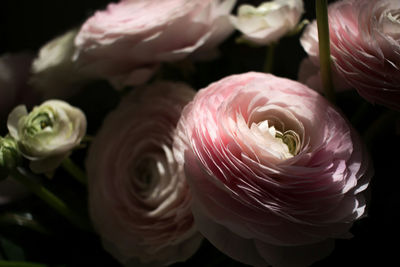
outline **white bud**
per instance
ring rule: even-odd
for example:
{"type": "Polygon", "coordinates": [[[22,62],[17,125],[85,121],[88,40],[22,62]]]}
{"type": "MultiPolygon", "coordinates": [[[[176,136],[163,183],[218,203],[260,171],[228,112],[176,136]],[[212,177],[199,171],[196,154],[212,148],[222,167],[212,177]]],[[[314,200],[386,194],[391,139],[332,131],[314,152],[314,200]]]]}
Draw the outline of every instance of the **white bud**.
{"type": "Polygon", "coordinates": [[[78,145],[86,132],[86,118],[84,114],[80,109],[73,107],[64,101],[56,100],[49,100],[36,107],[28,114],[25,106],[21,105],[16,107],[9,115],[7,124],[10,134],[17,142],[22,155],[31,161],[31,169],[36,173],[48,172],[56,168],[66,156],[68,156],[72,149],[78,145]]]}

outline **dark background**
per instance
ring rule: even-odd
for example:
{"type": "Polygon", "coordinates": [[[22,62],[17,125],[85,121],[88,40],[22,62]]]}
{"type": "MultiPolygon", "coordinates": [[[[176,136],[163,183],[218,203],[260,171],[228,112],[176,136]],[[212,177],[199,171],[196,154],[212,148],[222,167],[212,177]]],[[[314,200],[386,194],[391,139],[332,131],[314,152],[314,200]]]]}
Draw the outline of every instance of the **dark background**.
{"type": "MultiPolygon", "coordinates": [[[[356,222],[351,230],[355,237],[349,240],[337,240],[334,252],[328,257],[312,266],[369,266],[373,261],[378,266],[389,266],[398,263],[399,243],[399,215],[400,209],[399,184],[400,145],[399,124],[392,121],[380,127],[380,130],[369,147],[376,170],[370,189],[371,199],[369,205],[368,217],[356,222]]],[[[28,199],[0,208],[0,213],[12,211],[29,212],[52,233],[44,234],[26,227],[0,223],[0,237],[6,239],[1,242],[2,258],[18,259],[23,258],[30,261],[45,263],[51,266],[119,266],[103,249],[96,236],[75,230],[34,197],[28,199]]],[[[69,29],[78,26],[98,9],[102,9],[111,1],[99,0],[2,0],[0,12],[0,54],[27,51],[35,52],[48,41],[69,29]]],[[[265,48],[251,48],[245,45],[233,45],[237,33],[221,45],[222,57],[213,63],[201,63],[197,66],[203,70],[191,78],[192,85],[199,89],[216,80],[230,74],[253,70],[260,71],[265,57],[265,48]]],[[[280,76],[296,79],[299,61],[306,56],[298,42],[299,35],[282,39],[278,47],[275,60],[274,73],[280,76]]],[[[199,252],[188,262],[176,266],[242,266],[225,257],[205,242],[199,252]]],[[[45,182],[66,197],[74,201],[84,210],[84,200],[85,191],[72,182],[65,181],[60,183],[45,182]],[[71,193],[69,188],[75,188],[71,193]]],[[[356,111],[356,107],[364,103],[354,91],[339,95],[338,105],[350,119],[356,111]]],[[[362,134],[374,120],[387,111],[384,107],[370,105],[355,127],[362,134]]],[[[78,97],[70,101],[81,106],[94,119],[90,128],[93,134],[101,123],[101,119],[108,110],[97,110],[85,105],[78,97]]],[[[116,104],[116,96],[108,90],[108,86],[103,83],[97,85],[102,91],[97,98],[91,98],[92,106],[101,103],[102,97],[110,96],[116,104]]],[[[314,19],[314,1],[306,0],[306,18],[314,19]]],[[[262,1],[241,1],[239,2],[256,4],[262,1]]],[[[84,152],[76,156],[84,158],[84,152]]],[[[59,171],[60,176],[66,175],[59,171]]]]}

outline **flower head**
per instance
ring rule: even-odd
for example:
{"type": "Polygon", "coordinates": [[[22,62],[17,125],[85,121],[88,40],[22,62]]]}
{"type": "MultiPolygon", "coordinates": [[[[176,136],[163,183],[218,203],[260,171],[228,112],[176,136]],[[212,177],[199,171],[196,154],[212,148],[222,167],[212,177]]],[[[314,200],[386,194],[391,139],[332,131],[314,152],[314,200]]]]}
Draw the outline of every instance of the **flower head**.
{"type": "Polygon", "coordinates": [[[81,87],[83,83],[87,82],[94,77],[84,71],[78,68],[78,63],[72,60],[75,52],[74,40],[78,32],[78,29],[72,29],[52,40],[41,48],[37,57],[32,64],[32,76],[30,79],[30,83],[36,90],[42,94],[45,99],[54,98],[65,98],[72,95],[81,87]]]}
{"type": "Polygon", "coordinates": [[[78,145],[86,132],[86,118],[83,112],[79,109],[74,107],[63,101],[57,100],[49,100],[38,106],[37,106],[28,114],[26,107],[23,105],[18,106],[10,113],[7,124],[10,134],[17,142],[20,150],[23,156],[31,160],[31,167],[34,172],[47,172],[56,168],[66,156],[68,156],[72,149],[78,145]]]}
{"type": "Polygon", "coordinates": [[[244,4],[239,7],[237,16],[231,16],[231,20],[237,29],[242,32],[245,39],[261,45],[269,44],[279,40],[284,35],[294,28],[298,24],[302,14],[304,12],[302,0],[275,0],[273,1],[265,2],[256,7],[246,4],[244,4]]]}
{"type": "Polygon", "coordinates": [[[75,40],[78,51],[75,56],[82,66],[98,76],[108,78],[118,89],[126,85],[144,84],[158,67],[160,63],[181,60],[189,55],[210,52],[234,30],[229,21],[228,16],[236,0],[193,0],[189,1],[185,0],[128,0],[110,4],[105,11],[98,11],[83,24],[75,40]]]}
{"type": "Polygon", "coordinates": [[[329,254],[333,245],[333,238],[346,238],[353,221],[365,214],[365,202],[363,193],[372,174],[368,156],[358,136],[344,118],[321,96],[309,88],[297,82],[261,73],[247,73],[227,77],[199,91],[193,101],[186,106],[178,125],[174,146],[175,157],[185,166],[185,173],[193,195],[193,212],[199,231],[218,248],[235,259],[254,266],[307,266],[329,254]]]}
{"type": "Polygon", "coordinates": [[[173,134],[182,109],[193,97],[194,91],[186,85],[180,83],[158,82],[138,89],[125,97],[117,108],[108,115],[90,148],[87,161],[90,215],[97,231],[102,238],[104,248],[125,265],[139,266],[148,264],[152,266],[167,265],[172,263],[186,260],[195,253],[202,239],[196,230],[190,208],[191,195],[183,171],[183,166],[178,164],[172,153],[172,144],[173,134]]]}
{"type": "MultiPolygon", "coordinates": [[[[331,4],[328,9],[332,58],[335,72],[340,77],[344,78],[346,83],[345,87],[354,87],[360,95],[370,102],[384,105],[400,111],[400,4],[397,0],[343,0],[331,4]]],[[[313,62],[318,55],[318,37],[316,33],[316,25],[312,24],[310,29],[305,31],[301,43],[313,62]]]]}

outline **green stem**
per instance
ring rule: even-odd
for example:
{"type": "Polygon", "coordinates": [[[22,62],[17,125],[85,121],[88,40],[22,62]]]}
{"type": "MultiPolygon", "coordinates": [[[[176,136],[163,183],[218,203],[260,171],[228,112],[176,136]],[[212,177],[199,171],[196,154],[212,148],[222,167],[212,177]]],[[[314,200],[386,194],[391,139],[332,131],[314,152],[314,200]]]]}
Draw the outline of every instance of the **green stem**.
{"type": "Polygon", "coordinates": [[[331,102],[335,103],[335,95],[333,83],[332,78],[331,68],[330,49],[329,26],[328,21],[328,15],[327,0],[316,0],[316,14],[318,31],[319,47],[319,54],[321,73],[321,77],[324,90],[326,96],[331,102]]]}
{"type": "Polygon", "coordinates": [[[84,185],[87,186],[87,178],[85,172],[78,166],[68,157],[64,159],[62,163],[62,167],[73,177],[79,182],[84,185]]]}
{"type": "Polygon", "coordinates": [[[0,260],[0,267],[45,267],[48,265],[37,263],[28,262],[22,261],[10,261],[0,260]]]}
{"type": "Polygon", "coordinates": [[[18,181],[23,184],[31,191],[44,201],[57,212],[62,215],[66,218],[73,224],[79,228],[83,230],[90,230],[91,228],[88,220],[84,219],[79,216],[62,200],[38,182],[34,176],[22,168],[18,168],[12,172],[11,176],[18,181]]]}
{"type": "Polygon", "coordinates": [[[264,71],[266,73],[272,73],[273,69],[274,61],[274,57],[276,45],[276,43],[272,43],[267,47],[266,60],[265,58],[264,71]]]}
{"type": "Polygon", "coordinates": [[[85,135],[82,140],[82,142],[84,142],[85,144],[85,142],[89,143],[93,141],[94,139],[94,137],[90,135],[85,135]]]}

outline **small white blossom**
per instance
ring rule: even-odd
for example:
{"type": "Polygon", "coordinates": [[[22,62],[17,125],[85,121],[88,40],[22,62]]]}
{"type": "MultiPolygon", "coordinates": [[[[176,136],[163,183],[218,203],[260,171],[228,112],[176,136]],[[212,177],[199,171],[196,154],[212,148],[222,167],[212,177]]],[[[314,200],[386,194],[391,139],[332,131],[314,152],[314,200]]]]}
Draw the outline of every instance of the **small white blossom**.
{"type": "Polygon", "coordinates": [[[49,100],[36,107],[28,114],[26,107],[22,105],[17,106],[9,115],[7,125],[10,134],[17,142],[22,155],[31,161],[30,167],[35,173],[48,172],[56,168],[64,158],[68,156],[72,149],[78,145],[86,132],[86,118],[83,112],[79,109],[74,107],[63,101],[57,100],[49,100]]]}
{"type": "Polygon", "coordinates": [[[293,29],[298,24],[304,9],[302,0],[274,0],[276,1],[264,2],[260,6],[256,7],[246,4],[244,4],[239,7],[237,16],[231,16],[231,21],[236,28],[238,30],[243,33],[243,38],[247,40],[258,44],[265,45],[269,44],[278,40],[284,35],[293,29]]]}

